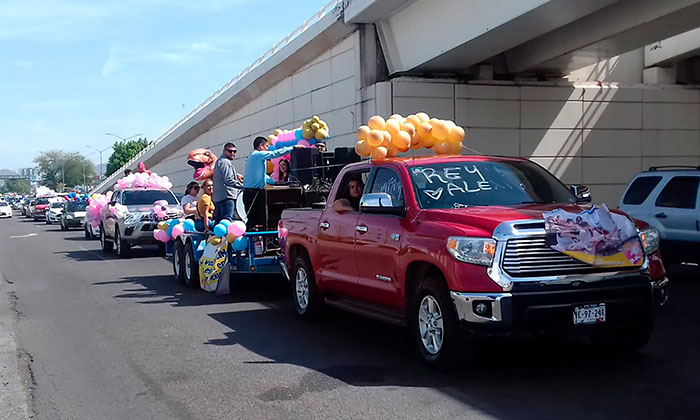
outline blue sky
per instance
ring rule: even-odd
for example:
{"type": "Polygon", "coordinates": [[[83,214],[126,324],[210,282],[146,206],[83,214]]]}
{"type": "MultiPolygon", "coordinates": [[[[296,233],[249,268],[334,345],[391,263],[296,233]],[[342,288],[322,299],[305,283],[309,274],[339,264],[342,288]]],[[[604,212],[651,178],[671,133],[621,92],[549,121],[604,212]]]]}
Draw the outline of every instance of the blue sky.
{"type": "MultiPolygon", "coordinates": [[[[323,7],[329,0],[100,0],[0,0],[0,157],[0,168],[14,169],[30,166],[39,152],[54,149],[82,153],[98,164],[100,157],[86,146],[104,149],[117,139],[104,134],[109,131],[125,138],[140,132],[153,141],[272,46],[323,7]]],[[[110,151],[103,153],[103,162],[107,160],[110,151]]]]}

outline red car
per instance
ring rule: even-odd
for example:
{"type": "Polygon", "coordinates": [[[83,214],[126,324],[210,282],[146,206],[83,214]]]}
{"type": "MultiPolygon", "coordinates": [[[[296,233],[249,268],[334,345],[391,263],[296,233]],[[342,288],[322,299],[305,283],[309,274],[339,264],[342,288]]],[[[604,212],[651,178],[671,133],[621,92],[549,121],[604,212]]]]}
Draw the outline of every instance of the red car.
{"type": "Polygon", "coordinates": [[[658,237],[654,230],[638,223],[639,240],[644,248],[642,265],[622,268],[602,268],[586,264],[551,248],[546,242],[543,213],[557,208],[576,213],[590,208],[590,197],[577,196],[549,172],[527,159],[473,156],[390,159],[349,165],[340,172],[326,202],[309,209],[286,209],[279,225],[284,272],[291,281],[296,309],[301,318],[312,318],[328,305],[387,322],[407,326],[424,360],[433,365],[448,366],[469,354],[464,352],[472,337],[537,334],[545,331],[591,337],[592,344],[616,351],[636,350],[649,341],[656,309],[666,302],[668,283],[658,252],[658,237]]]}
{"type": "Polygon", "coordinates": [[[54,196],[44,196],[36,198],[36,203],[33,211],[33,215],[34,221],[44,220],[47,211],[50,205],[51,200],[55,198],[54,196]]]}

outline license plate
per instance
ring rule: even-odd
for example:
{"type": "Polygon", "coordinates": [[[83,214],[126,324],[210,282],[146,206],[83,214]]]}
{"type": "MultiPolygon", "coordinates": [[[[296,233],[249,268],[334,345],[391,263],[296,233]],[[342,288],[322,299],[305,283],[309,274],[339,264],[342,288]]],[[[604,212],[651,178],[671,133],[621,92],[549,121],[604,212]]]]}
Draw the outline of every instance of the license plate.
{"type": "Polygon", "coordinates": [[[574,325],[602,323],[606,321],[606,307],[605,303],[600,303],[596,304],[590,304],[573,307],[573,321],[574,325]]]}

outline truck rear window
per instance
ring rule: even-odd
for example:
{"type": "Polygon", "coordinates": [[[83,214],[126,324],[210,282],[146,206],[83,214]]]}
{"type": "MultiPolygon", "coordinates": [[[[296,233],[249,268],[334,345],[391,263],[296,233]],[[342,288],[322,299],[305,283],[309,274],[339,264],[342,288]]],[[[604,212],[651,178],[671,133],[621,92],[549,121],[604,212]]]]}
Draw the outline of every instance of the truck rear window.
{"type": "Polygon", "coordinates": [[[471,162],[447,163],[410,167],[409,169],[419,204],[423,209],[436,209],[459,208],[474,206],[515,205],[541,203],[574,203],[577,199],[556,177],[532,162],[523,161],[521,162],[471,162]]]}
{"type": "Polygon", "coordinates": [[[643,203],[647,198],[651,192],[658,184],[663,179],[659,176],[648,176],[646,177],[640,177],[633,181],[623,199],[623,204],[632,205],[638,205],[643,203]]]}

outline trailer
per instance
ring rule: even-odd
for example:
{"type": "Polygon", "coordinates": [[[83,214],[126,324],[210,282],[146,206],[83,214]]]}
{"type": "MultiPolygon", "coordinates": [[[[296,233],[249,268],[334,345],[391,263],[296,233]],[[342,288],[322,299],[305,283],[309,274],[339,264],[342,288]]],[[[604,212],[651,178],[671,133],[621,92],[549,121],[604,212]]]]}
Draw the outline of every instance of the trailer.
{"type": "MultiPolygon", "coordinates": [[[[233,244],[228,244],[227,248],[228,264],[231,278],[236,274],[278,274],[282,273],[281,259],[278,250],[267,250],[256,255],[255,242],[260,239],[265,243],[271,238],[277,238],[278,231],[259,231],[255,232],[247,232],[248,244],[247,250],[239,251],[234,250],[233,244]]],[[[191,287],[200,287],[199,264],[210,235],[197,232],[189,232],[181,235],[176,239],[169,242],[166,246],[166,255],[171,255],[174,276],[178,282],[182,282],[191,287]]]]}

